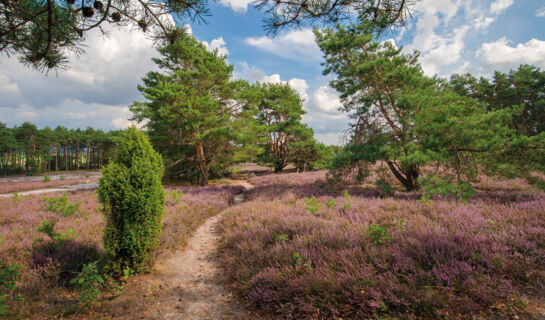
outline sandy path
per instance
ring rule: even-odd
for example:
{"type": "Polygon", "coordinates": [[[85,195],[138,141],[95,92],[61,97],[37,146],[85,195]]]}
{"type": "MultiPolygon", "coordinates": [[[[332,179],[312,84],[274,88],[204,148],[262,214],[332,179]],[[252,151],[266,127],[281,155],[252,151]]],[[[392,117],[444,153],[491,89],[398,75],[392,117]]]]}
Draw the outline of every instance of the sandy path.
{"type": "MultiPolygon", "coordinates": [[[[226,319],[238,320],[243,319],[264,319],[248,311],[221,283],[221,271],[217,264],[217,248],[219,236],[217,232],[217,224],[229,209],[208,219],[196,230],[188,241],[186,247],[171,254],[155,267],[154,271],[150,274],[142,277],[140,283],[127,289],[121,296],[113,300],[111,305],[106,308],[113,312],[109,316],[116,319],[200,319],[209,319],[213,320],[226,319]]],[[[240,204],[244,198],[243,194],[235,196],[234,205],[240,204]]],[[[244,186],[247,190],[253,187],[246,182],[236,181],[235,184],[244,186]]]]}
{"type": "MultiPolygon", "coordinates": [[[[82,190],[92,190],[98,188],[98,182],[91,183],[79,184],[73,185],[63,186],[33,190],[20,192],[16,193],[20,196],[23,196],[41,194],[49,193],[54,192],[65,191],[63,192],[82,190]]],[[[5,194],[0,194],[0,198],[8,198],[14,196],[14,193],[9,193],[5,194]]]]}

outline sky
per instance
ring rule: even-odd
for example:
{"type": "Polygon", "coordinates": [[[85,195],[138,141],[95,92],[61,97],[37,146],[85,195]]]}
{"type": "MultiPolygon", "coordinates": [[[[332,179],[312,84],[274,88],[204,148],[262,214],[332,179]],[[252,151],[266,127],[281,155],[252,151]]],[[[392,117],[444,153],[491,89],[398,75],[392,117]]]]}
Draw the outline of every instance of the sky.
{"type": "MultiPolygon", "coordinates": [[[[0,55],[0,121],[12,126],[28,120],[39,127],[60,125],[72,128],[122,129],[130,125],[131,114],[128,108],[134,101],[144,101],[137,88],[146,72],[156,69],[151,59],[157,54],[152,42],[139,30],[109,28],[109,34],[104,37],[93,31],[85,38],[85,52],[78,56],[71,56],[68,70],[44,74],[19,64],[16,58],[0,55]]],[[[545,0],[422,0],[413,9],[412,18],[403,29],[390,33],[389,37],[406,52],[421,51],[420,62],[426,74],[447,77],[454,73],[471,73],[477,76],[490,77],[496,69],[505,72],[527,63],[545,69],[545,0]]],[[[342,144],[349,121],[347,115],[337,111],[341,103],[336,92],[327,85],[332,78],[323,76],[322,55],[315,43],[311,27],[305,26],[298,30],[284,30],[274,37],[267,35],[262,27],[263,13],[256,11],[248,0],[221,0],[210,3],[212,16],[206,18],[206,23],[186,21],[194,34],[209,50],[218,49],[235,68],[234,77],[254,81],[277,83],[288,82],[304,99],[305,114],[303,121],[313,128],[317,139],[327,144],[342,144]]]]}

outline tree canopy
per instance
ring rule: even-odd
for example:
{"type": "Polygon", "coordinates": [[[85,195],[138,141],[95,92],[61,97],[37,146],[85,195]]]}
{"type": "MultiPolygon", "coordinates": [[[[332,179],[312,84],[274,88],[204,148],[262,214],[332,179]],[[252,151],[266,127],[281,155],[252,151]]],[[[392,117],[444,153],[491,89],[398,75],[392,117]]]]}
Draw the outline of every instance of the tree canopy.
{"type": "Polygon", "coordinates": [[[361,22],[345,27],[341,26],[315,32],[318,44],[326,58],[324,74],[335,74],[336,78],[330,84],[340,93],[343,104],[342,110],[349,113],[353,121],[351,125],[351,142],[343,154],[336,158],[334,166],[339,174],[350,172],[355,168],[369,170],[373,164],[379,161],[385,162],[395,178],[409,191],[419,189],[423,184],[430,192],[466,194],[472,189],[470,185],[482,167],[496,173],[507,174],[517,171],[521,174],[544,163],[535,157],[520,159],[519,154],[544,154],[543,135],[530,138],[519,134],[509,126],[519,109],[513,108],[487,109],[486,105],[477,100],[460,95],[442,80],[425,76],[418,62],[418,53],[404,54],[389,41],[380,42],[381,31],[371,22],[361,22]]]}
{"type": "Polygon", "coordinates": [[[225,58],[216,51],[210,52],[197,40],[191,35],[182,35],[172,43],[167,44],[157,49],[162,56],[153,60],[161,68],[162,72],[149,72],[143,80],[145,84],[138,87],[148,102],[135,102],[131,107],[135,121],[147,121],[146,126],[149,130],[150,140],[165,157],[169,171],[175,174],[184,174],[190,178],[195,175],[200,184],[206,185],[211,169],[215,166],[222,166],[225,154],[232,153],[233,144],[238,134],[232,129],[236,120],[248,116],[249,105],[253,97],[246,91],[251,87],[244,81],[234,81],[230,80],[234,67],[225,62],[225,58]],[[188,166],[188,162],[194,165],[188,166]]]}
{"type": "MultiPolygon", "coordinates": [[[[17,1],[0,0],[0,51],[18,57],[22,63],[29,65],[41,71],[66,67],[67,53],[71,51],[78,52],[82,50],[82,42],[90,30],[97,29],[104,33],[106,25],[123,26],[134,26],[156,39],[167,39],[173,42],[182,30],[176,26],[188,18],[192,20],[201,20],[210,14],[207,0],[169,0],[165,1],[119,0],[25,0],[17,1]]],[[[325,24],[334,23],[357,15],[373,19],[376,23],[384,26],[402,23],[408,14],[410,6],[417,0],[392,0],[380,1],[370,0],[314,1],[302,0],[291,1],[281,0],[257,0],[254,5],[267,13],[264,19],[265,28],[274,33],[284,27],[298,27],[305,22],[314,23],[320,21],[325,24]]]]}

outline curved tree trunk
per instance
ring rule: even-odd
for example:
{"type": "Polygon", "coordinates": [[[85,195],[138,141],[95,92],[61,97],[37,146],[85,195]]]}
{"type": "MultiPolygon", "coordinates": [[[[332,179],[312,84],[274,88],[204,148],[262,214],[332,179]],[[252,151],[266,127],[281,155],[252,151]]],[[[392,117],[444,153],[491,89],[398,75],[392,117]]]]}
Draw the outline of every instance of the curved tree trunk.
{"type": "Polygon", "coordinates": [[[415,168],[411,168],[408,172],[403,172],[397,168],[392,161],[386,161],[389,168],[395,177],[400,181],[407,191],[414,191],[419,189],[418,180],[419,172],[415,168]]]}

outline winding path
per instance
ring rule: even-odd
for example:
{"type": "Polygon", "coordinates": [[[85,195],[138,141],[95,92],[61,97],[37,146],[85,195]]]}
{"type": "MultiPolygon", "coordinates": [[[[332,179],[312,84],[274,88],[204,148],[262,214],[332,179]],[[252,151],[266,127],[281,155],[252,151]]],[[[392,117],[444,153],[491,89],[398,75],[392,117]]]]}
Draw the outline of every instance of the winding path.
{"type": "MultiPolygon", "coordinates": [[[[115,306],[110,305],[108,309],[115,310],[111,316],[116,319],[159,319],[194,320],[209,319],[213,320],[228,319],[236,320],[249,319],[265,319],[247,310],[243,304],[225,288],[221,281],[221,272],[217,264],[217,248],[219,237],[217,230],[217,226],[222,217],[230,209],[226,209],[221,213],[208,219],[196,230],[188,241],[186,247],[171,254],[159,264],[155,268],[153,273],[144,277],[143,282],[134,288],[130,288],[120,297],[112,301],[115,306]]],[[[236,184],[244,187],[248,190],[254,187],[244,181],[235,181],[236,184]]],[[[234,205],[240,204],[244,199],[244,194],[235,195],[234,205]]]]}

